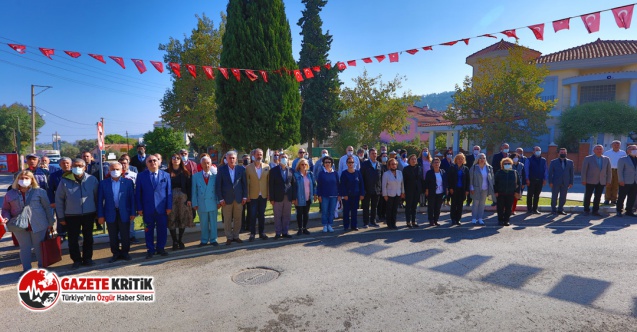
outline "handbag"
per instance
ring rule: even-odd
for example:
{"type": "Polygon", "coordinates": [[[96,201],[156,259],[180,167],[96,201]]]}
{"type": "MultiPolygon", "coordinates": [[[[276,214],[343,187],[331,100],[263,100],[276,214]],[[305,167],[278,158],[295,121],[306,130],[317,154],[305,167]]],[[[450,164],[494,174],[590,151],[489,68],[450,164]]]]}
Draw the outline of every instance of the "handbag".
{"type": "Polygon", "coordinates": [[[33,194],[33,190],[30,190],[26,198],[26,201],[21,212],[16,216],[10,219],[6,224],[9,231],[14,232],[19,231],[23,231],[27,229],[32,216],[32,210],[29,204],[30,204],[31,198],[33,194]]]}
{"type": "Polygon", "coordinates": [[[42,266],[45,268],[62,260],[62,256],[61,243],[61,239],[56,232],[52,231],[51,232],[47,232],[47,234],[44,241],[42,241],[41,246],[42,266]]]}

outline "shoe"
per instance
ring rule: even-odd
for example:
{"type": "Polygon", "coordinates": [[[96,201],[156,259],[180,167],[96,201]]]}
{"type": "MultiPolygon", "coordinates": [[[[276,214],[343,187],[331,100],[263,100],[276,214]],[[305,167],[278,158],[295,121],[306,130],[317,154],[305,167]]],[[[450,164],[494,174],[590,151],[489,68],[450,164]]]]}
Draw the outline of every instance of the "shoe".
{"type": "Polygon", "coordinates": [[[476,219],[472,219],[471,223],[474,224],[478,223],[477,222],[477,220],[476,219]]]}
{"type": "Polygon", "coordinates": [[[461,222],[460,221],[456,221],[456,223],[455,224],[459,226],[461,226],[461,222]]]}
{"type": "Polygon", "coordinates": [[[132,257],[128,254],[125,255],[121,258],[126,261],[128,261],[132,260],[132,257]]]}
{"type": "Polygon", "coordinates": [[[214,246],[218,246],[219,244],[219,243],[215,241],[215,242],[210,243],[210,245],[214,246]]]}
{"type": "Polygon", "coordinates": [[[508,222],[503,222],[503,226],[510,226],[510,223],[508,222]]]}
{"type": "Polygon", "coordinates": [[[160,252],[157,253],[161,256],[168,256],[168,252],[164,250],[160,252]]]}
{"type": "Polygon", "coordinates": [[[179,247],[179,249],[183,249],[185,248],[185,244],[183,242],[179,241],[178,243],[179,247]]]}
{"type": "Polygon", "coordinates": [[[603,216],[598,212],[592,212],[592,214],[590,215],[601,217],[603,216]]]}
{"type": "Polygon", "coordinates": [[[200,243],[199,242],[198,247],[203,247],[207,245],[206,243],[200,243]]]}
{"type": "Polygon", "coordinates": [[[172,250],[175,251],[179,249],[179,243],[175,242],[172,245],[172,250]]]}
{"type": "Polygon", "coordinates": [[[407,223],[407,227],[409,228],[413,228],[412,227],[411,223],[407,223]]]}
{"type": "Polygon", "coordinates": [[[297,232],[297,236],[298,234],[299,236],[303,234],[303,232],[300,228],[297,232]]]}
{"type": "Polygon", "coordinates": [[[237,243],[243,243],[243,241],[239,238],[237,238],[233,240],[237,243]]]}
{"type": "Polygon", "coordinates": [[[74,269],[78,269],[82,264],[81,262],[75,262],[73,263],[71,268],[74,269]]]}
{"type": "Polygon", "coordinates": [[[108,261],[108,263],[112,263],[116,262],[119,258],[119,256],[115,256],[111,257],[108,261]]]}
{"type": "Polygon", "coordinates": [[[285,238],[292,238],[292,236],[288,234],[283,234],[282,237],[285,238]]]}
{"type": "Polygon", "coordinates": [[[226,243],[226,245],[231,245],[232,244],[232,240],[227,240],[226,243]]]}
{"type": "Polygon", "coordinates": [[[377,223],[373,222],[371,222],[370,225],[372,227],[379,227],[379,225],[377,223]]]}
{"type": "Polygon", "coordinates": [[[253,242],[255,239],[255,235],[253,234],[252,233],[249,237],[249,242],[253,242]]]}
{"type": "Polygon", "coordinates": [[[551,213],[552,215],[556,215],[559,213],[556,211],[552,211],[551,213]]]}
{"type": "Polygon", "coordinates": [[[610,205],[610,201],[607,200],[603,202],[603,205],[610,205]]]}
{"type": "Polygon", "coordinates": [[[591,213],[588,211],[584,211],[583,214],[585,216],[587,216],[591,213]]]}
{"type": "Polygon", "coordinates": [[[564,211],[558,211],[557,214],[562,215],[566,215],[568,214],[564,211]]]}
{"type": "Polygon", "coordinates": [[[617,203],[617,201],[611,201],[611,205],[616,205],[617,203]]]}
{"type": "Polygon", "coordinates": [[[535,212],[533,210],[529,209],[526,211],[526,214],[532,214],[535,212]]]}
{"type": "Polygon", "coordinates": [[[434,225],[436,226],[440,226],[440,224],[436,221],[434,221],[434,225]]]}
{"type": "Polygon", "coordinates": [[[538,215],[543,213],[539,212],[536,208],[534,211],[533,209],[533,214],[538,214],[538,215]]]}
{"type": "Polygon", "coordinates": [[[310,230],[304,229],[303,229],[303,234],[308,235],[312,234],[308,231],[310,230]]]}
{"type": "Polygon", "coordinates": [[[366,229],[370,227],[368,225],[364,225],[363,224],[362,228],[366,229]]]}
{"type": "Polygon", "coordinates": [[[146,254],[145,259],[151,259],[153,257],[153,253],[150,253],[150,252],[146,254]]]}
{"type": "Polygon", "coordinates": [[[334,232],[334,228],[333,230],[332,226],[329,225],[327,226],[328,232],[334,232]]]}
{"type": "Polygon", "coordinates": [[[325,233],[328,232],[328,228],[329,227],[325,226],[324,225],[322,233],[323,232],[325,233]]]}
{"type": "Polygon", "coordinates": [[[353,231],[359,231],[359,228],[355,227],[356,228],[352,228],[353,231]]]}
{"type": "Polygon", "coordinates": [[[511,212],[511,215],[516,215],[516,213],[515,212],[511,212]]]}
{"type": "Polygon", "coordinates": [[[477,223],[480,225],[485,225],[484,221],[481,219],[479,219],[477,223]]]}
{"type": "Polygon", "coordinates": [[[87,260],[85,261],[84,261],[82,265],[87,266],[94,266],[95,264],[93,260],[87,260]]]}
{"type": "Polygon", "coordinates": [[[413,222],[412,225],[413,228],[417,228],[420,226],[415,222],[413,222]]]}
{"type": "Polygon", "coordinates": [[[621,217],[619,218],[623,217],[623,216],[622,212],[617,212],[616,217],[621,217]]]}
{"type": "Polygon", "coordinates": [[[276,234],[274,238],[276,240],[281,238],[281,235],[280,234],[276,234]]]}
{"type": "Polygon", "coordinates": [[[259,238],[263,240],[267,240],[269,238],[268,236],[264,234],[260,234],[259,237],[259,238]]]}
{"type": "Polygon", "coordinates": [[[135,237],[132,237],[131,239],[130,237],[130,243],[137,244],[141,242],[135,237]]]}

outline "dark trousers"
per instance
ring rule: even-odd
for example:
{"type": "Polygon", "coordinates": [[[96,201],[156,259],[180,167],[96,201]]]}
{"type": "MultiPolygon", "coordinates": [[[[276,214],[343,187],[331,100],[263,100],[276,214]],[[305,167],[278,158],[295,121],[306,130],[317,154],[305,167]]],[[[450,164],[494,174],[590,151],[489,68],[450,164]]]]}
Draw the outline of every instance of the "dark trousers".
{"type": "Polygon", "coordinates": [[[386,209],[385,213],[386,217],[386,222],[388,227],[394,227],[396,226],[396,222],[397,210],[401,200],[401,196],[395,196],[393,197],[389,196],[387,201],[386,202],[386,209]]]}
{"type": "Polygon", "coordinates": [[[411,193],[406,193],[405,198],[405,213],[406,221],[409,225],[410,222],[416,223],[416,216],[418,204],[420,200],[420,192],[409,192],[411,193]]]}
{"type": "Polygon", "coordinates": [[[637,184],[626,184],[623,186],[619,186],[619,193],[616,208],[617,213],[621,213],[624,206],[624,201],[627,197],[626,208],[626,213],[633,213],[633,208],[635,200],[637,193],[637,184]]]}
{"type": "Polygon", "coordinates": [[[552,188],[551,205],[552,212],[562,211],[565,204],[568,188],[568,184],[556,184],[554,183],[552,188]],[[559,206],[558,203],[558,195],[559,197],[559,206]],[[557,205],[557,210],[555,209],[557,205]]]}
{"type": "Polygon", "coordinates": [[[257,230],[257,219],[258,221],[258,230],[260,235],[264,233],[265,218],[264,214],[266,209],[267,199],[260,196],[256,199],[251,199],[249,204],[250,214],[250,222],[249,227],[251,235],[255,235],[257,230]]]}
{"type": "Polygon", "coordinates": [[[386,221],[386,217],[387,203],[382,196],[379,196],[378,204],[377,215],[378,220],[380,220],[381,218],[386,221]]]}
{"type": "Polygon", "coordinates": [[[437,222],[439,219],[440,214],[441,210],[441,206],[443,202],[443,198],[444,194],[434,194],[430,193],[428,196],[428,218],[429,222],[437,222]]]}
{"type": "Polygon", "coordinates": [[[309,218],[309,213],[311,205],[311,201],[309,200],[305,202],[305,206],[296,206],[295,205],[298,230],[308,229],[307,228],[307,226],[309,218]]]}
{"type": "Polygon", "coordinates": [[[93,250],[93,227],[96,214],[94,213],[88,213],[88,214],[68,216],[64,217],[67,224],[67,230],[69,253],[73,262],[87,262],[92,260],[93,250]],[[79,236],[81,232],[83,239],[82,251],[80,254],[79,241],[79,236]]]}
{"type": "Polygon", "coordinates": [[[363,225],[367,225],[371,223],[375,223],[377,214],[379,209],[379,199],[380,195],[374,194],[366,194],[362,200],[363,218],[363,225]]]}
{"type": "Polygon", "coordinates": [[[249,230],[250,221],[252,220],[251,215],[251,210],[248,205],[249,204],[245,204],[242,206],[241,223],[241,231],[245,231],[249,230]]]}
{"type": "Polygon", "coordinates": [[[357,228],[357,211],[359,207],[360,200],[360,196],[356,196],[348,196],[348,200],[342,200],[343,208],[343,223],[344,229],[350,228],[350,220],[352,229],[357,228]]]}
{"type": "Polygon", "coordinates": [[[503,222],[509,222],[513,204],[514,200],[514,194],[505,194],[499,193],[496,200],[497,202],[497,213],[498,221],[502,223],[503,222]]]}
{"type": "Polygon", "coordinates": [[[527,211],[534,211],[538,209],[539,198],[542,190],[543,184],[543,179],[530,179],[530,184],[527,190],[527,211]]]}
{"type": "Polygon", "coordinates": [[[114,257],[124,256],[128,255],[130,248],[130,221],[128,220],[125,222],[122,221],[118,210],[116,210],[116,220],[113,222],[106,222],[108,232],[111,251],[114,257]],[[120,238],[121,240],[121,250],[119,246],[120,238]]]}
{"type": "Polygon", "coordinates": [[[460,188],[456,188],[451,196],[450,217],[452,221],[460,221],[462,217],[463,211],[463,204],[466,197],[466,193],[460,188]]]}
{"type": "Polygon", "coordinates": [[[587,183],[586,186],[583,205],[584,205],[584,211],[589,213],[590,209],[591,197],[594,192],[593,207],[592,212],[598,212],[602,193],[604,189],[604,186],[600,184],[591,184],[587,183]]]}
{"type": "Polygon", "coordinates": [[[145,238],[147,250],[149,254],[161,253],[165,251],[165,247],[167,240],[167,215],[164,213],[160,213],[156,212],[152,214],[144,213],[143,216],[143,220],[145,224],[148,231],[145,232],[145,238]],[[155,235],[155,227],[157,230],[157,235],[156,246],[154,237],[155,235]]]}

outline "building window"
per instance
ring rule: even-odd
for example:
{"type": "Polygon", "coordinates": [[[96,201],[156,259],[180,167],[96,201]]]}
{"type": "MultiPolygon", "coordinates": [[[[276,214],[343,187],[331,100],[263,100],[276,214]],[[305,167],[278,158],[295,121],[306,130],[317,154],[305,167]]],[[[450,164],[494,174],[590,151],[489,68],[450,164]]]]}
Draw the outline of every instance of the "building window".
{"type": "Polygon", "coordinates": [[[584,86],[580,87],[580,104],[592,102],[603,101],[615,101],[616,89],[616,85],[604,85],[588,86],[584,86]]]}

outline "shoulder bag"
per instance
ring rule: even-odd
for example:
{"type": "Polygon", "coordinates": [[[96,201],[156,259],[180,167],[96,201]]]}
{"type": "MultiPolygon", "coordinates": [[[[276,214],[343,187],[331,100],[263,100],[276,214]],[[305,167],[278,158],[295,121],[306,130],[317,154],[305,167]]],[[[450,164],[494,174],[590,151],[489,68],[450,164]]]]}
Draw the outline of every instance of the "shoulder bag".
{"type": "MultiPolygon", "coordinates": [[[[7,223],[7,229],[12,232],[19,231],[23,231],[27,229],[32,216],[32,210],[30,204],[31,198],[33,194],[33,189],[28,192],[22,211],[18,215],[10,219],[7,223]]],[[[21,200],[21,196],[17,196],[19,200],[21,200]]],[[[18,195],[22,194],[18,192],[18,195]]]]}

